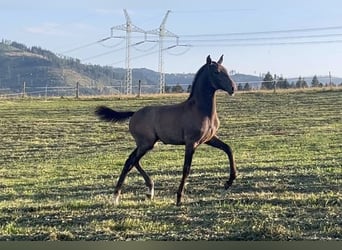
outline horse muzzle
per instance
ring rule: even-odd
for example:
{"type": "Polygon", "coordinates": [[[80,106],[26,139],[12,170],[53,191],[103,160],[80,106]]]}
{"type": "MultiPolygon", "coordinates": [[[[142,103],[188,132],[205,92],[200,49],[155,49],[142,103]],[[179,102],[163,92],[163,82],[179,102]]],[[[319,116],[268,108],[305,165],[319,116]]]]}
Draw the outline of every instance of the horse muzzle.
{"type": "Polygon", "coordinates": [[[237,89],[236,84],[235,82],[232,82],[232,85],[231,90],[226,91],[228,92],[230,96],[234,96],[235,93],[237,89]]]}

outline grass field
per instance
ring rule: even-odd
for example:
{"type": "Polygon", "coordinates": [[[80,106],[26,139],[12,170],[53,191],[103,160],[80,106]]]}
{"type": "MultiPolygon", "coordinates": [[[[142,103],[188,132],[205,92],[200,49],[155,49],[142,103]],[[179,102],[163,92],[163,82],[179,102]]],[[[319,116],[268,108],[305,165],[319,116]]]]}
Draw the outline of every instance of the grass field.
{"type": "Polygon", "coordinates": [[[235,153],[238,172],[238,177],[228,193],[222,193],[224,183],[228,176],[228,163],[224,153],[204,145],[196,151],[183,206],[175,207],[175,194],[181,178],[184,147],[158,144],[155,149],[143,158],[142,164],[155,182],[156,196],[153,201],[145,201],[145,187],[142,177],[134,170],[129,174],[124,186],[119,207],[113,207],[113,192],[115,184],[125,160],[134,147],[134,141],[128,133],[128,124],[111,124],[98,121],[93,113],[96,106],[105,105],[122,110],[134,110],[147,105],[178,102],[186,99],[184,95],[159,97],[88,99],[60,99],[42,100],[32,99],[0,100],[0,240],[223,240],[342,240],[342,93],[341,89],[336,91],[324,90],[314,90],[272,93],[242,93],[232,98],[222,94],[218,95],[218,112],[221,123],[219,137],[232,146],[235,153]]]}

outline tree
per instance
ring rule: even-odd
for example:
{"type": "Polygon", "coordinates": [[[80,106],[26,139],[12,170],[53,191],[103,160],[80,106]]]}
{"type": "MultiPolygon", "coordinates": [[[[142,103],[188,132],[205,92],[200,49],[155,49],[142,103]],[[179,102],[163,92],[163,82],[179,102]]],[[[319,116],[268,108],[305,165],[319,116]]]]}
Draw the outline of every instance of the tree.
{"type": "Polygon", "coordinates": [[[238,86],[238,91],[242,91],[243,89],[242,83],[239,83],[238,86]]]}
{"type": "Polygon", "coordinates": [[[171,87],[166,85],[165,88],[165,93],[171,93],[171,87]]]}
{"type": "Polygon", "coordinates": [[[272,74],[271,76],[270,72],[266,72],[268,73],[266,74],[261,85],[261,89],[273,89],[273,83],[274,85],[272,74]]]}
{"type": "Polygon", "coordinates": [[[295,85],[297,89],[298,88],[302,88],[302,78],[303,77],[299,76],[298,80],[297,80],[295,85]]]}
{"type": "Polygon", "coordinates": [[[183,93],[184,91],[181,85],[180,84],[176,84],[178,85],[172,86],[171,91],[171,92],[176,93],[183,93]]]}
{"type": "Polygon", "coordinates": [[[296,83],[296,88],[307,88],[308,86],[307,82],[300,76],[299,77],[296,83]]]}
{"type": "Polygon", "coordinates": [[[311,83],[311,87],[320,87],[320,83],[316,75],[315,75],[312,80],[311,83]]]}
{"type": "Polygon", "coordinates": [[[277,87],[279,88],[286,89],[290,88],[290,84],[286,78],[285,79],[282,77],[280,77],[277,82],[277,87]]]}
{"type": "Polygon", "coordinates": [[[11,46],[24,51],[28,51],[28,49],[26,45],[16,42],[12,42],[11,45],[11,46]]]}
{"type": "Polygon", "coordinates": [[[243,90],[248,91],[252,90],[251,89],[251,88],[248,82],[247,82],[244,87],[243,90]]]}

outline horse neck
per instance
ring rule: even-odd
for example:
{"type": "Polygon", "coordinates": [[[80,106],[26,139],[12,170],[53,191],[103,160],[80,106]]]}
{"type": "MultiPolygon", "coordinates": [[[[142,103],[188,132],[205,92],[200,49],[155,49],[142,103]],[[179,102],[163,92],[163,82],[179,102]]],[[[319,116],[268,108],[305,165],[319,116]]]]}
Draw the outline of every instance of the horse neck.
{"type": "Polygon", "coordinates": [[[211,85],[208,76],[203,72],[202,74],[196,77],[194,82],[193,84],[193,88],[188,100],[190,101],[190,100],[194,102],[197,107],[207,116],[212,117],[217,115],[216,112],[216,100],[215,91],[216,91],[211,85]]]}

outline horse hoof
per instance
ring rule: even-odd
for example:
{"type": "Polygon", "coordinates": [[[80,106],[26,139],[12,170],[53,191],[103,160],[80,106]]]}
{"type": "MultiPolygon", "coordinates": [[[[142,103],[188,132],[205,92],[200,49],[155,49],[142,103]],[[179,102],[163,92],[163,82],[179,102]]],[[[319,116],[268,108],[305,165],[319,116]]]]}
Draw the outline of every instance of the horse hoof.
{"type": "Polygon", "coordinates": [[[178,207],[182,205],[181,199],[182,201],[182,195],[177,193],[176,200],[176,206],[178,206],[178,207]]]}
{"type": "Polygon", "coordinates": [[[119,195],[114,195],[114,205],[115,207],[119,205],[120,201],[119,203],[119,197],[120,199],[119,195]]]}
{"type": "Polygon", "coordinates": [[[233,183],[233,179],[232,181],[230,180],[229,180],[225,183],[224,188],[226,190],[230,188],[228,187],[231,187],[233,183]]]}
{"type": "Polygon", "coordinates": [[[150,200],[152,200],[154,197],[154,188],[152,188],[150,189],[149,187],[146,193],[147,198],[150,200]]]}

